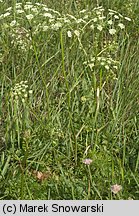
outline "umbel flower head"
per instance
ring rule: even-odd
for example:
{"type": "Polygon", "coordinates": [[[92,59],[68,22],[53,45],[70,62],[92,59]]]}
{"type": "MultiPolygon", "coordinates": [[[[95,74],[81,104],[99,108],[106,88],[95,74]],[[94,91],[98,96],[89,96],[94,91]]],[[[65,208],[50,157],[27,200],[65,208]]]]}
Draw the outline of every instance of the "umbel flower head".
{"type": "Polygon", "coordinates": [[[21,102],[25,102],[26,98],[30,95],[28,94],[32,94],[32,90],[30,89],[29,88],[28,83],[27,85],[27,81],[21,81],[20,83],[16,83],[15,85],[11,90],[11,98],[15,100],[16,101],[18,101],[20,99],[23,101],[21,102]]]}

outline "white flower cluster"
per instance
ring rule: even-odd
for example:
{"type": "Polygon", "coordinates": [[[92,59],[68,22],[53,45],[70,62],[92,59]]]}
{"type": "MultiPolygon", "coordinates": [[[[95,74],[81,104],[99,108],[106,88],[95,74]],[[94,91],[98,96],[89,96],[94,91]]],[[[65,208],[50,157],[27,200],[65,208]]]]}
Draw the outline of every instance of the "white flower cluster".
{"type": "Polygon", "coordinates": [[[117,71],[118,67],[118,62],[114,61],[110,56],[106,57],[102,56],[100,56],[96,57],[90,58],[92,59],[88,62],[85,61],[84,64],[90,67],[91,71],[95,66],[101,67],[107,69],[105,70],[116,69],[117,71]]]}
{"type": "MultiPolygon", "coordinates": [[[[26,51],[28,47],[31,48],[32,46],[31,38],[29,32],[26,28],[22,27],[19,27],[18,25],[16,26],[15,26],[14,30],[10,36],[11,36],[11,43],[14,47],[14,45],[19,49],[25,51],[26,51]]],[[[15,23],[13,20],[10,24],[11,26],[14,25],[15,25],[15,23]]]]}
{"type": "MultiPolygon", "coordinates": [[[[47,31],[48,29],[57,30],[62,27],[68,26],[69,28],[75,25],[79,27],[84,28],[89,25],[91,29],[97,29],[98,31],[102,31],[107,26],[108,26],[108,30],[110,34],[115,34],[116,32],[114,27],[114,23],[118,20],[118,25],[120,29],[124,29],[125,25],[121,22],[121,19],[128,20],[126,21],[131,21],[131,19],[127,17],[122,16],[122,15],[115,11],[111,10],[106,14],[106,13],[103,7],[98,7],[94,8],[91,12],[88,10],[83,10],[79,13],[78,17],[68,14],[62,16],[59,12],[47,7],[45,4],[39,3],[26,2],[24,5],[21,3],[16,3],[15,7],[16,17],[23,21],[23,16],[25,17],[24,21],[28,20],[32,25],[36,26],[36,30],[39,24],[39,29],[44,30],[42,31],[47,31]]],[[[13,10],[12,6],[6,9],[6,11],[0,16],[0,20],[7,18],[11,19],[13,11],[13,10]]],[[[11,20],[11,26],[15,26],[16,20],[11,20]]]]}
{"type": "Polygon", "coordinates": [[[82,13],[86,13],[84,14],[84,18],[87,22],[87,26],[88,25],[91,27],[89,28],[96,31],[97,29],[100,33],[103,29],[104,27],[104,22],[106,18],[106,16],[104,16],[104,8],[102,7],[98,7],[96,8],[95,8],[91,11],[93,12],[87,11],[89,10],[81,11],[80,10],[81,15],[82,13]]]}
{"type": "Polygon", "coordinates": [[[109,34],[113,35],[116,34],[117,31],[125,29],[125,25],[123,23],[126,21],[130,21],[132,20],[128,17],[125,17],[116,11],[109,9],[108,15],[107,18],[107,24],[109,28],[109,34]]]}
{"type": "Polygon", "coordinates": [[[73,35],[75,35],[79,38],[80,34],[92,34],[92,30],[94,38],[103,31],[107,34],[114,35],[119,31],[123,31],[125,29],[127,21],[131,21],[131,19],[122,15],[116,11],[110,10],[106,12],[103,7],[97,7],[90,11],[89,9],[84,10],[80,11],[76,17],[72,15],[68,14],[61,14],[57,11],[47,7],[45,4],[39,3],[26,2],[25,4],[21,3],[16,3],[15,8],[9,7],[4,12],[0,17],[1,25],[4,30],[6,25],[7,32],[12,38],[12,42],[14,45],[18,45],[19,49],[26,51],[27,48],[32,48],[32,46],[29,27],[32,27],[31,35],[36,38],[45,37],[47,32],[51,34],[51,38],[56,34],[58,30],[63,29],[66,34],[68,38],[72,38],[73,35]],[[16,14],[16,16],[12,15],[16,14]]]}
{"type": "Polygon", "coordinates": [[[60,13],[50,8],[47,8],[47,6],[43,4],[39,3],[26,2],[25,4],[20,3],[16,3],[15,7],[10,7],[5,10],[0,16],[1,28],[4,29],[11,39],[11,43],[16,46],[19,50],[25,51],[28,49],[32,48],[32,45],[30,31],[30,27],[34,28],[33,29],[32,33],[33,37],[34,35],[38,36],[39,35],[44,31],[44,32],[48,30],[54,30],[56,31],[63,26],[63,20],[57,20],[61,18],[61,17],[60,13]]]}
{"type": "Polygon", "coordinates": [[[29,88],[27,82],[28,81],[22,81],[19,83],[15,84],[15,85],[11,90],[10,94],[12,99],[16,100],[14,101],[19,101],[21,98],[21,101],[24,103],[25,102],[29,95],[30,93],[31,95],[33,91],[30,89],[29,88]]]}

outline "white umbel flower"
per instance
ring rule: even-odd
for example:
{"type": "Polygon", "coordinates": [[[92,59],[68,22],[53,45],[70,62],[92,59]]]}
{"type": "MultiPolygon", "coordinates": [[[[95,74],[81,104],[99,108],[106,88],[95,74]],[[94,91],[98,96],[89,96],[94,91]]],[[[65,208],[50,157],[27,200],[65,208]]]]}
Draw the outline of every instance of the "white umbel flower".
{"type": "Polygon", "coordinates": [[[116,30],[114,29],[109,29],[109,33],[112,35],[114,35],[116,32],[116,30]]]}
{"type": "Polygon", "coordinates": [[[118,26],[122,29],[126,28],[124,27],[126,26],[122,23],[119,23],[118,26]]]}
{"type": "Polygon", "coordinates": [[[13,20],[10,24],[11,28],[12,27],[16,25],[16,20],[13,20]]]}
{"type": "Polygon", "coordinates": [[[68,31],[67,34],[70,39],[72,36],[72,35],[71,31],[68,31]]]}
{"type": "Polygon", "coordinates": [[[113,24],[112,20],[108,20],[108,24],[111,25],[113,24]]]}
{"type": "Polygon", "coordinates": [[[126,20],[131,21],[131,18],[127,17],[124,17],[126,20]]]}
{"type": "Polygon", "coordinates": [[[100,25],[98,25],[97,28],[99,31],[102,31],[103,27],[100,25]]]}
{"type": "Polygon", "coordinates": [[[31,14],[27,15],[26,14],[26,18],[29,20],[32,20],[34,16],[31,14]]]}

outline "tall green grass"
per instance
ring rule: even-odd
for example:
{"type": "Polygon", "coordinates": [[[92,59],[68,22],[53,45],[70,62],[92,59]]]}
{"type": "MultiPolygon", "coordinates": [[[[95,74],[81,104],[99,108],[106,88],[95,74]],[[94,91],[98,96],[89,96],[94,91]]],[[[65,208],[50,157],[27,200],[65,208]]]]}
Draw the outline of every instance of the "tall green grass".
{"type": "MultiPolygon", "coordinates": [[[[94,7],[101,5],[105,8],[105,17],[108,13],[108,9],[112,9],[122,14],[126,17],[131,17],[131,22],[125,21],[125,28],[114,35],[108,34],[108,25],[105,25],[103,30],[90,30],[90,19],[85,25],[73,21],[69,24],[65,23],[60,29],[44,31],[40,30],[35,34],[38,23],[44,24],[40,14],[35,16],[36,24],[25,18],[25,14],[21,15],[17,14],[15,9],[11,13],[11,15],[2,19],[1,36],[1,53],[0,106],[0,151],[1,155],[0,168],[0,199],[7,199],[130,199],[139,199],[139,179],[138,175],[139,155],[139,141],[138,130],[139,116],[138,112],[139,102],[138,97],[139,93],[139,47],[137,24],[138,1],[135,1],[135,5],[128,1],[126,7],[122,7],[127,1],[118,1],[65,1],[47,1],[47,6],[58,12],[67,18],[69,14],[77,18],[82,18],[80,11],[86,9],[93,11],[94,7]],[[107,70],[97,58],[102,55],[106,58],[111,57],[113,61],[111,67],[116,64],[117,68],[107,70]],[[122,189],[118,194],[111,193],[111,186],[116,184],[121,185],[122,189]],[[10,26],[11,20],[16,20],[20,23],[19,27],[10,26]],[[93,159],[89,166],[82,162],[87,158],[93,159]],[[22,86],[22,81],[27,81],[27,87],[22,86]],[[22,41],[22,44],[18,43],[18,35],[22,41]],[[71,38],[66,34],[69,30],[71,34],[71,38]],[[15,90],[17,83],[21,89],[15,90]],[[20,92],[16,100],[16,91],[20,92]],[[39,174],[44,176],[41,180],[39,174]],[[32,94],[28,93],[32,89],[32,94]]],[[[1,14],[5,13],[6,8],[11,6],[15,8],[18,1],[4,1],[1,5],[1,14]]],[[[46,3],[46,1],[39,1],[39,3],[46,3]]],[[[26,1],[22,1],[23,7],[26,1]]],[[[30,1],[34,4],[38,1],[30,1]]],[[[51,11],[53,17],[55,12],[51,11]]],[[[91,15],[93,20],[95,15],[91,15]]]]}

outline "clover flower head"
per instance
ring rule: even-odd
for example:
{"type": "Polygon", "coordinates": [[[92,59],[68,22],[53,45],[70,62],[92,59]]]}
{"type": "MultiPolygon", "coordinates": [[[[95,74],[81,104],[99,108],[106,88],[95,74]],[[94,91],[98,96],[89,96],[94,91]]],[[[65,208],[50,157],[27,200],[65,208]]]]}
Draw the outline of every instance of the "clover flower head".
{"type": "Polygon", "coordinates": [[[86,158],[88,159],[84,159],[83,162],[84,164],[89,165],[92,163],[92,159],[86,158]]]}
{"type": "Polygon", "coordinates": [[[122,186],[117,184],[111,186],[111,191],[115,194],[116,194],[120,191],[122,190],[122,186]]]}

